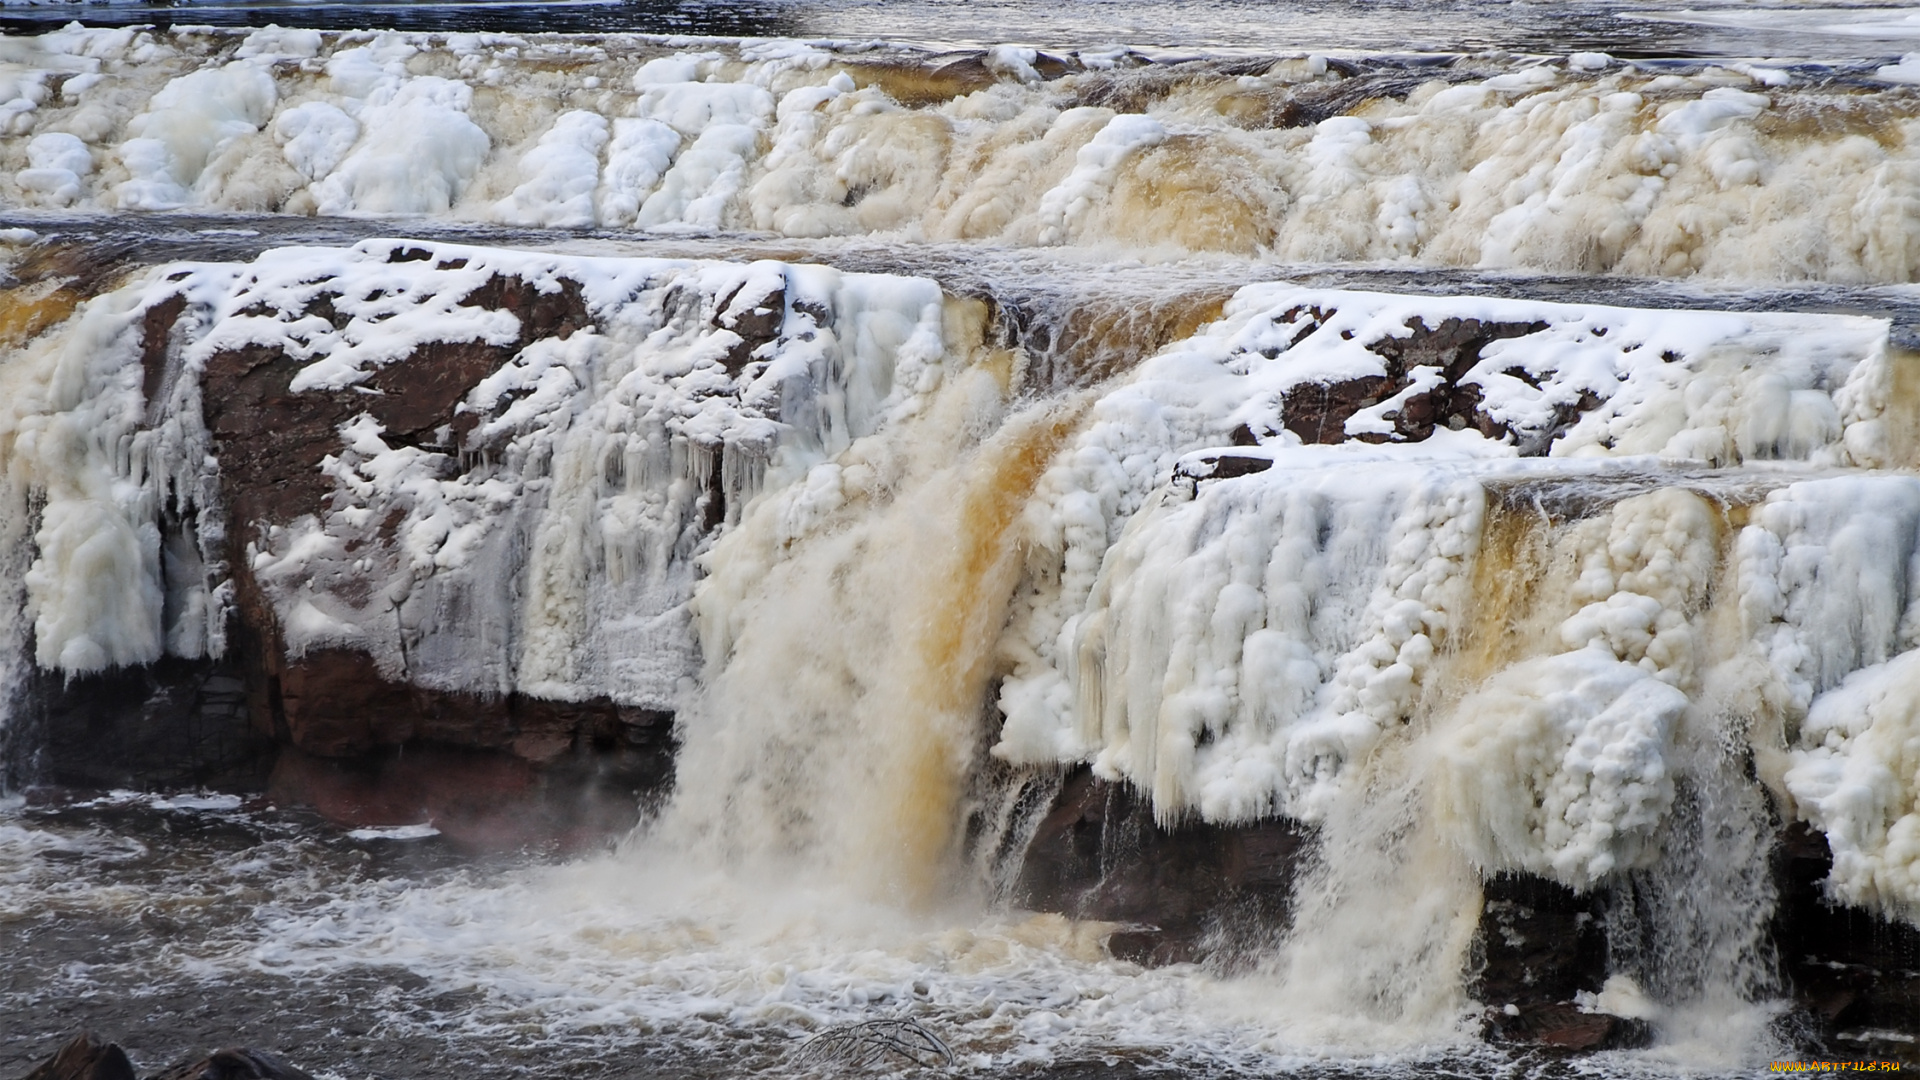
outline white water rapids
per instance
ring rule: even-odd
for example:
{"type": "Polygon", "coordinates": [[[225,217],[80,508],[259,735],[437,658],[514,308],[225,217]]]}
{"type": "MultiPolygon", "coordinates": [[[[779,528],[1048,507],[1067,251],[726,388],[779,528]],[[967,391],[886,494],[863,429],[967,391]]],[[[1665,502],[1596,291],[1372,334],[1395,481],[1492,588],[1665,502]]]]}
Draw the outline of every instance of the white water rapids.
{"type": "MultiPolygon", "coordinates": [[[[196,926],[165,957],[191,980],[324,982],[400,968],[463,1002],[385,1018],[396,1032],[548,1054],[668,1048],[693,1076],[785,1068],[797,1038],[844,1021],[910,1015],[945,1036],[968,1074],[1036,1073],[1106,1060],[1203,1071],[1500,1070],[1471,987],[1486,882],[1521,873],[1616,901],[1607,988],[1582,1007],[1652,1022],[1653,1047],[1595,1058],[1611,1075],[1743,1070],[1796,1052],[1763,928],[1775,905],[1767,852],[1780,825],[1810,825],[1833,850],[1832,899],[1896,921],[1920,922],[1920,380],[1888,317],[1693,309],[1312,286],[1294,264],[1580,273],[1884,288],[1905,302],[1920,267],[1919,111],[1904,67],[1755,59],[1663,67],[1600,55],[1455,57],[1444,65],[1301,54],[1238,65],[1159,63],[1140,50],[994,48],[949,65],[924,48],[644,37],[74,28],[0,42],[0,196],[14,268],[72,213],[296,215],[570,230],[493,244],[377,239],[131,266],[109,281],[7,279],[0,317],[0,724],[29,664],[64,678],[225,653],[242,563],[289,656],[347,648],[420,688],[674,710],[680,745],[673,796],[615,851],[565,862],[380,874],[347,863],[432,830],[335,841],[275,832],[259,805],[116,795],[84,806],[263,832],[260,844],[182,872],[147,866],[156,841],[9,803],[0,819],[0,919],[161,917],[196,926]],[[1106,951],[1113,925],[1020,910],[967,822],[1000,814],[988,844],[1023,845],[1040,812],[1013,799],[1078,767],[1137,792],[1162,826],[1296,820],[1315,830],[1287,928],[1239,950],[1249,963],[1141,968],[1106,951]],[[284,523],[227,522],[205,383],[225,355],[271,349],[297,368],[287,394],[404,395],[406,365],[430,344],[514,345],[455,407],[472,424],[404,440],[367,410],[341,425],[322,465],[328,501],[284,523]],[[1065,247],[1169,278],[1154,295],[1021,313],[978,282],[1008,249],[1065,247]],[[518,345],[523,315],[465,304],[497,278],[579,301],[589,324],[518,345]],[[162,373],[148,354],[151,314],[173,304],[162,373]],[[1422,352],[1436,336],[1487,331],[1468,352],[1422,352]],[[888,245],[932,254],[895,272],[873,266],[888,245]],[[1183,280],[1196,253],[1248,260],[1183,280]],[[926,266],[992,248],[946,277],[926,266]]],[[[138,984],[133,963],[50,974],[53,993],[138,984]]]]}

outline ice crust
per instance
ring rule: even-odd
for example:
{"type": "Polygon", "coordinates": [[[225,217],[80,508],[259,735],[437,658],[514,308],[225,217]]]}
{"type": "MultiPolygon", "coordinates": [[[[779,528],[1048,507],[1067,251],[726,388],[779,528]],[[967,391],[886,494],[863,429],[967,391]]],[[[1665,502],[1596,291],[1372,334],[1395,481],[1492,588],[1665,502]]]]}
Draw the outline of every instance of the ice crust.
{"type": "MultiPolygon", "coordinates": [[[[1838,895],[1903,911],[1916,903],[1908,652],[1920,639],[1920,482],[1909,477],[1885,322],[1856,317],[1656,311],[1479,298],[1414,297],[1269,284],[1242,288],[1214,322],[1096,389],[1012,408],[1010,374],[977,363],[981,340],[932,281],[797,265],[593,258],[373,240],[352,249],[278,249],[248,264],[175,264],[95,299],[0,364],[0,443],[10,547],[31,554],[17,576],[40,666],[72,673],[222,651],[232,588],[216,454],[201,421],[200,374],[216,353],[265,346],[298,363],[292,393],[379,393],[384,374],[430,342],[518,343],[519,317],[461,302],[502,276],[548,297],[576,289],[592,325],[523,344],[458,406],[471,429],[398,441],[369,413],[346,421],[322,464],[332,501],[242,543],[292,654],[336,644],[368,651],[388,676],[446,689],[682,707],[692,676],[753,700],[800,656],[830,656],[868,690],[831,744],[856,773],[920,751],[904,727],[900,746],[859,757],[865,715],[924,716],[959,762],[973,696],[908,646],[950,622],[987,649],[964,668],[998,690],[997,756],[1021,765],[1081,762],[1147,792],[1160,819],[1328,818],[1382,753],[1408,754],[1434,828],[1482,873],[1525,869],[1583,888],[1657,857],[1686,739],[1734,714],[1765,782],[1833,839],[1838,895]],[[1306,445],[1292,427],[1336,386],[1385,375],[1402,347],[1404,384],[1353,410],[1339,445],[1306,445]],[[850,608],[835,640],[787,649],[825,609],[910,586],[915,565],[938,578],[877,621],[850,608]],[[153,401],[139,357],[145,313],[174,295],[187,301],[153,401]],[[1398,415],[1450,381],[1487,423],[1409,429],[1398,415]],[[1499,327],[1464,368],[1418,362],[1420,335],[1499,327]],[[994,557],[934,572],[991,520],[994,557]],[[747,356],[735,327],[750,317],[774,328],[747,356]]],[[[819,724],[848,684],[795,674],[782,709],[748,708],[774,726],[819,724]]],[[[751,773],[738,745],[717,734],[687,751],[751,773]]],[[[782,821],[791,784],[767,791],[766,821],[782,821]]]]}
{"type": "MultiPolygon", "coordinates": [[[[1849,472],[1893,463],[1883,416],[1890,377],[1883,322],[1825,317],[1646,311],[1480,299],[1403,297],[1269,285],[1243,288],[1212,327],[1161,352],[1100,395],[1075,441],[1058,455],[1026,511],[1027,581],[1001,640],[1000,756],[1020,764],[1077,760],[1150,793],[1161,820],[1243,821],[1279,813],[1316,820],[1335,810],[1357,767],[1389,743],[1411,742],[1436,821],[1483,871],[1530,870],[1581,887],[1654,858],[1674,790],[1678,731],[1736,673],[1770,672],[1755,712],[1788,727],[1844,674],[1897,653],[1916,535],[1911,479],[1849,472]],[[1500,438],[1443,427],[1410,443],[1391,422],[1407,391],[1353,414],[1344,446],[1306,446],[1286,425],[1290,400],[1312,402],[1319,386],[1386,373],[1378,346],[1453,319],[1526,330],[1488,344],[1459,382],[1479,389],[1479,408],[1507,425],[1500,438]],[[1587,492],[1559,525],[1541,511],[1527,528],[1544,539],[1540,563],[1502,567],[1486,549],[1488,517],[1518,484],[1587,492]],[[1548,573],[1525,641],[1491,668],[1472,658],[1516,631],[1485,604],[1489,581],[1548,573]],[[1793,520],[1840,530],[1844,559],[1788,535],[1793,520]],[[1648,476],[1711,465],[1740,484],[1670,479],[1648,491],[1648,476]],[[1735,630],[1714,605],[1715,589],[1748,614],[1735,630]],[[1736,528],[1727,515],[1756,498],[1752,522],[1736,528]],[[1210,476],[1223,456],[1260,467],[1210,476]],[[1584,397],[1585,413],[1570,421],[1555,409],[1584,397]]],[[[1785,737],[1754,721],[1761,753],[1787,754],[1785,737]]],[[[1420,372],[1407,372],[1409,392],[1434,383],[1420,372]]]]}
{"type": "Polygon", "coordinates": [[[437,246],[429,260],[388,262],[394,241],[345,249],[276,249],[251,264],[174,264],[86,305],[59,335],[45,338],[0,366],[0,458],[14,484],[7,520],[26,521],[28,497],[42,501],[25,588],[41,665],[79,674],[178,654],[220,653],[229,602],[216,461],[199,413],[199,375],[212,355],[253,344],[274,347],[301,365],[290,391],[352,390],[429,341],[515,342],[518,317],[457,303],[497,275],[515,277],[542,293],[577,287],[596,323],[569,336],[534,341],[476,386],[460,408],[478,418],[465,445],[397,445],[367,413],[341,426],[338,449],[320,464],[335,490],[330,508],[266,530],[245,545],[250,569],[274,604],[289,653],[342,644],[369,651],[389,676],[438,687],[670,707],[696,656],[686,611],[706,514],[736,515],[765,485],[779,486],[874,429],[940,380],[944,298],[933,283],[779,264],[573,259],[437,246]],[[164,400],[144,401],[139,346],[143,312],[176,294],[189,300],[164,400]],[[742,337],[715,324],[757,307],[780,331],[735,371],[722,362],[742,337]],[[339,326],[306,310],[320,296],[331,297],[339,326]],[[367,542],[383,520],[393,540],[367,542]]]}
{"type": "MultiPolygon", "coordinates": [[[[601,38],[127,30],[70,29],[12,41],[0,65],[0,205],[57,208],[193,208],[320,214],[425,215],[522,225],[679,231],[754,230],[802,237],[875,233],[906,238],[1260,253],[1302,262],[1405,259],[1437,265],[1852,282],[1913,280],[1920,267],[1913,141],[1856,132],[1848,96],[1746,64],[1674,73],[1579,53],[1560,66],[1479,61],[1449,70],[1462,77],[1368,95],[1355,114],[1298,122],[1360,78],[1313,58],[1280,60],[1263,73],[1231,76],[1209,71],[1172,85],[1158,67],[1088,52],[1045,80],[1024,47],[999,47],[979,59],[986,81],[942,90],[929,57],[900,47],[835,48],[792,41],[703,44],[618,35],[601,38]],[[51,135],[79,139],[94,168],[45,164],[51,135]],[[1120,99],[1138,112],[1086,103],[1120,99]]],[[[1891,97],[1882,130],[1900,132],[1917,122],[1891,97]]]]}

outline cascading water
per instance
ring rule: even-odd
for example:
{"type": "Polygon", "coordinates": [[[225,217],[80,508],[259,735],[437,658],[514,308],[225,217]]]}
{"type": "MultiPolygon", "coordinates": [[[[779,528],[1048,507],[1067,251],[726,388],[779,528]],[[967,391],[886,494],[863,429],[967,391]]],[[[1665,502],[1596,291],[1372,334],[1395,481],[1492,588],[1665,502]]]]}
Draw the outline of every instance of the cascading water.
{"type": "Polygon", "coordinates": [[[965,1072],[1063,1077],[1099,1061],[1212,1073],[1509,1072],[1537,1048],[1602,1051],[1586,1065],[1633,1076],[1837,1053],[1911,1057],[1909,950],[1920,915],[1914,644],[1920,643],[1920,491],[1910,285],[1916,270],[1909,62],[1892,55],[1625,62],[1603,54],[1173,56],[1150,48],[976,49],[769,39],[72,27],[0,42],[0,197],[10,269],[0,308],[0,738],[8,783],[54,808],[7,803],[0,821],[0,917],[28,927],[0,997],[33,1028],[0,1039],[0,1063],[42,1054],[56,999],[172,1001],[258,984],[291,1002],[261,1038],[336,1036],[417,1075],[394,1046],[431,1031],[463,1065],[519,1054],[537,1076],[639,1050],[691,1076],[804,1070],[797,1037],[878,1018],[922,1022],[965,1072]],[[79,794],[72,747],[92,738],[135,787],[205,784],[137,760],[175,726],[201,744],[222,721],[275,763],[231,794],[79,794]],[[570,855],[465,865],[444,846],[502,844],[571,843],[570,855]],[[161,974],[135,916],[183,927],[161,974]],[[351,826],[343,835],[240,797],[264,792],[351,826]],[[608,790],[633,831],[588,855],[608,790]],[[365,989],[378,1019],[345,1023],[332,984],[365,989]],[[67,926],[96,927],[115,955],[63,954],[67,926]],[[1791,866],[1824,858],[1821,908],[1791,866]]]}

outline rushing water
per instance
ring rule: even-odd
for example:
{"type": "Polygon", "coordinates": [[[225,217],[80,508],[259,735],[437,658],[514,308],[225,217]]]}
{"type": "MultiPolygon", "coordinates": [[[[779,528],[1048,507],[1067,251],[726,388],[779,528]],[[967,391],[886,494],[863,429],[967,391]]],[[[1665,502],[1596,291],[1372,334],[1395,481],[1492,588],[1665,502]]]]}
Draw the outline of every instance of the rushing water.
{"type": "Polygon", "coordinates": [[[1106,959],[1090,933],[1056,918],[970,912],[909,916],[890,906],[852,902],[827,883],[728,881],[633,850],[565,862],[533,855],[477,861],[434,840],[342,835],[315,819],[221,796],[155,798],[116,793],[65,806],[9,807],[0,821],[0,915],[8,935],[0,1067],[22,1074],[56,1042],[82,1026],[113,1036],[149,1067],[232,1043],[280,1049],[323,1077],[431,1077],[471,1070],[493,1075],[711,1078],[805,1073],[795,1053],[815,1024],[897,1015],[917,1017],[960,1051],[960,1074],[1046,1077],[1212,1075],[1540,1077],[1669,1075],[1672,1067],[1615,1053],[1578,1065],[1458,1044],[1354,1054],[1292,1047],[1273,1033],[1279,1015],[1262,980],[1222,979],[1190,966],[1150,970],[1106,959]]]}
{"type": "Polygon", "coordinates": [[[190,0],[159,6],[127,0],[11,0],[0,12],[0,26],[17,32],[79,19],[91,24],[258,26],[273,22],[330,29],[479,30],[533,32],[690,34],[932,42],[975,47],[1017,43],[1062,50],[1116,45],[1162,48],[1178,53],[1259,55],[1301,49],[1353,52],[1471,52],[1491,49],[1551,55],[1587,49],[1654,58],[1719,56],[1748,57],[1858,58],[1905,51],[1920,35],[1910,7],[1867,0],[1754,3],[1735,0],[1669,5],[1592,0],[1437,5],[1418,0],[1328,0],[1280,3],[1245,0],[1143,3],[1091,0],[1045,5],[1016,0],[762,0],[724,4],[709,0],[578,0],[544,5],[495,0],[480,2],[273,3],[190,0]]]}
{"type": "MultiPolygon", "coordinates": [[[[1910,779],[1919,499],[1911,355],[1920,342],[1920,61],[1920,9],[1874,4],[1024,2],[132,3],[0,3],[0,234],[10,258],[0,360],[0,731],[29,661],[61,676],[221,650],[218,526],[180,502],[218,477],[197,383],[220,343],[317,346],[308,385],[350,393],[382,341],[442,341],[434,313],[492,270],[583,285],[596,327],[532,346],[486,385],[487,454],[342,426],[335,502],[247,550],[292,653],[349,642],[425,685],[679,710],[680,786],[654,819],[604,850],[473,856],[430,828],[346,831],[254,795],[12,792],[0,804],[0,1074],[22,1071],[78,1026],[109,1034],[152,1067],[227,1042],[282,1051],[323,1077],[832,1075],[795,1052],[811,1033],[874,1018],[913,1018],[947,1043],[968,1076],[1733,1076],[1796,1050],[1768,946],[1770,836],[1789,812],[1827,832],[1847,902],[1913,921],[1920,779],[1910,779]],[[1077,762],[1135,787],[1159,820],[1238,824],[1282,814],[1317,824],[1288,933],[1233,942],[1232,961],[1144,968],[1107,952],[1112,925],[1021,911],[1008,893],[1041,794],[1077,762]],[[1610,1010],[1655,1019],[1655,1046],[1571,1060],[1485,1044],[1465,980],[1486,877],[1520,871],[1607,896],[1610,1010]],[[1474,354],[1506,359],[1423,428],[1372,402],[1322,440],[1278,404],[1303,385],[1366,373],[1415,323],[1509,327],[1474,354]],[[780,390],[711,380],[712,327],[688,330],[673,305],[720,308],[775,274],[789,324],[760,351],[780,390]],[[136,324],[176,289],[193,298],[163,381],[142,388],[136,324]],[[1248,475],[1208,472],[1230,442],[1248,475]],[[390,259],[389,236],[438,247],[390,259]]],[[[1410,393],[1465,376],[1428,365],[1399,373],[1410,393]]]]}

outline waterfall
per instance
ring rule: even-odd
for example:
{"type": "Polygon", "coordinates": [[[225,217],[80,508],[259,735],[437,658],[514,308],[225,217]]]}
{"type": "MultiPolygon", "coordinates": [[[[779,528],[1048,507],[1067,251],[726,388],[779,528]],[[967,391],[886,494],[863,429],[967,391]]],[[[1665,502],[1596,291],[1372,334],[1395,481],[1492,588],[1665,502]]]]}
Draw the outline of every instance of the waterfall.
{"type": "MultiPolygon", "coordinates": [[[[1825,68],[1517,56],[1184,58],[1004,46],[962,56],[910,45],[294,30],[87,29],[0,39],[0,303],[0,793],[48,783],[49,724],[75,742],[213,721],[265,748],[244,814],[306,800],[365,843],[479,836],[503,820],[564,838],[568,859],[417,879],[353,869],[333,896],[265,907],[195,964],[292,978],[395,965],[474,994],[472,1028],[638,1047],[663,1031],[748,1070],[783,1060],[790,1038],[877,1017],[945,1025],[962,1069],[1016,1072],[1108,1053],[1272,1074],[1307,1060],[1512,1065],[1513,1046],[1621,1052],[1595,1068],[1740,1069],[1853,1040],[1903,1053],[1898,980],[1870,943],[1920,927],[1920,356],[1909,351],[1919,200],[1902,64],[1825,68]],[[1788,857],[1826,860],[1823,917],[1865,925],[1806,943],[1788,857]],[[146,246],[70,242],[110,213],[146,246]],[[610,791],[620,813],[588,827],[581,805],[610,791]]],[[[0,887],[39,882],[41,840],[19,840],[0,887]]]]}

